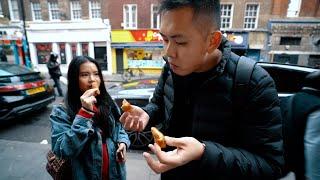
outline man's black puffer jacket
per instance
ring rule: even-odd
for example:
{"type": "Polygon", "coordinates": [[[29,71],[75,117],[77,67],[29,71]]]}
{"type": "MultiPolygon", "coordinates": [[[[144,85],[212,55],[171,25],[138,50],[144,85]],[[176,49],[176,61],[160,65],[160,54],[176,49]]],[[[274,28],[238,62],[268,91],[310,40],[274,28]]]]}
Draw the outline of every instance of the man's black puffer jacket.
{"type": "MultiPolygon", "coordinates": [[[[225,40],[219,49],[224,53],[221,62],[216,66],[211,78],[204,82],[199,88],[194,99],[195,105],[194,105],[192,121],[192,136],[206,144],[205,151],[200,161],[194,161],[183,167],[179,167],[180,171],[174,175],[176,179],[274,179],[280,178],[284,162],[283,155],[282,124],[279,101],[273,80],[264,69],[257,65],[255,67],[250,81],[248,98],[247,103],[240,106],[242,107],[236,107],[232,97],[235,68],[238,60],[237,56],[231,52],[227,42],[225,40]]],[[[170,121],[176,120],[171,118],[174,107],[174,89],[175,79],[173,74],[169,69],[168,65],[165,65],[151,101],[144,109],[150,115],[150,124],[155,123],[154,118],[161,119],[166,130],[170,121]]]]}

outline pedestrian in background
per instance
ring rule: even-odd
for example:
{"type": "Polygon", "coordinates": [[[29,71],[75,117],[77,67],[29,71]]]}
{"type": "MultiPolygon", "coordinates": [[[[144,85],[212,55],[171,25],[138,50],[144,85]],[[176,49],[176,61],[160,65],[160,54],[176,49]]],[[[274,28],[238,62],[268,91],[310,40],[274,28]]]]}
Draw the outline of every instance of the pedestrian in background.
{"type": "MultiPolygon", "coordinates": [[[[243,92],[236,88],[235,77],[236,68],[240,57],[231,51],[230,44],[222,35],[220,31],[220,5],[219,0],[161,0],[160,5],[161,24],[160,33],[163,38],[165,58],[166,62],[150,103],[146,107],[142,108],[135,106],[128,112],[123,113],[120,119],[126,129],[133,131],[141,131],[146,127],[153,126],[161,122],[167,145],[174,148],[162,150],[156,143],[148,146],[156,156],[155,160],[147,151],[143,154],[150,168],[157,173],[161,173],[161,179],[171,180],[212,179],[268,179],[268,180],[281,178],[284,161],[282,137],[282,122],[280,108],[280,103],[274,81],[264,69],[257,65],[253,67],[247,85],[247,91],[243,92]],[[245,100],[241,103],[233,96],[239,92],[245,100]]],[[[250,69],[248,63],[243,69],[250,69]]],[[[251,62],[252,60],[245,58],[241,58],[251,62]]]]}
{"type": "Polygon", "coordinates": [[[4,49],[0,48],[0,58],[1,62],[8,62],[7,57],[5,53],[4,49]]]}
{"type": "Polygon", "coordinates": [[[59,96],[63,96],[63,93],[60,82],[60,77],[62,74],[60,68],[60,64],[61,63],[57,62],[58,56],[56,53],[52,52],[50,54],[49,61],[47,62],[47,66],[49,73],[50,77],[53,79],[54,83],[54,87],[56,87],[58,91],[59,95],[59,96]]]}
{"type": "Polygon", "coordinates": [[[82,180],[92,180],[90,179],[104,180],[113,179],[122,180],[126,180],[126,170],[125,165],[126,155],[126,151],[130,144],[128,136],[119,121],[120,115],[119,109],[115,104],[106,90],[103,79],[101,69],[95,60],[87,56],[78,56],[73,59],[70,64],[68,70],[68,85],[64,103],[54,107],[50,116],[52,128],[51,132],[52,146],[52,150],[58,157],[66,159],[71,159],[72,173],[73,179],[82,180]]]}

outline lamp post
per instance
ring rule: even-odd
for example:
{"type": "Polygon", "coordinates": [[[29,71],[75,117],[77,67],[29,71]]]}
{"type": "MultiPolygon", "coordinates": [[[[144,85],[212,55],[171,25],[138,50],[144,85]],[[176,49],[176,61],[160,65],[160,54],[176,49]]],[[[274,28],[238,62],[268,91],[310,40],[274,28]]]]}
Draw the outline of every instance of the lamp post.
{"type": "Polygon", "coordinates": [[[32,67],[30,58],[29,54],[30,55],[29,51],[28,40],[26,28],[25,21],[25,13],[24,4],[24,0],[20,0],[19,3],[20,1],[20,6],[22,11],[22,15],[23,29],[23,33],[24,35],[22,39],[23,55],[24,62],[26,66],[26,67],[30,68],[32,67]]]}

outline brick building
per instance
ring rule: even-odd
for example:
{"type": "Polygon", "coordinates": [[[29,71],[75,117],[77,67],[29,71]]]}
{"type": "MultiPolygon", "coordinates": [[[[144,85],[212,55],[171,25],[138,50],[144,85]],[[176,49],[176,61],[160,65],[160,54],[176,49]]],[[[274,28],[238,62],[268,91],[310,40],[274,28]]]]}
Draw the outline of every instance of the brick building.
{"type": "MultiPolygon", "coordinates": [[[[270,42],[270,49],[269,53],[271,62],[285,63],[296,64],[305,66],[320,67],[320,0],[297,0],[295,1],[289,1],[287,5],[287,10],[280,13],[280,18],[271,19],[269,22],[270,42]]],[[[281,3],[283,3],[279,0],[277,0],[281,3]]]]}

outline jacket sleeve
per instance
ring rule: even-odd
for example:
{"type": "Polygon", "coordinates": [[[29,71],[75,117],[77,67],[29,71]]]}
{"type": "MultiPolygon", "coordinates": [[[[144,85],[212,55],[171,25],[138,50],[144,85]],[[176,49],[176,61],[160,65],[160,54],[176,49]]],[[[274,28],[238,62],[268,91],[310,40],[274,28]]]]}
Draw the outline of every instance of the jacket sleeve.
{"type": "Polygon", "coordinates": [[[256,66],[253,73],[249,87],[250,88],[248,104],[244,107],[243,118],[235,120],[240,121],[237,130],[237,140],[242,147],[226,147],[220,144],[213,142],[204,142],[206,145],[206,149],[200,162],[202,166],[211,172],[221,173],[226,175],[230,175],[234,177],[247,177],[244,179],[276,179],[281,177],[283,165],[284,165],[282,131],[282,122],[280,108],[280,104],[274,82],[267,72],[260,67],[256,66]]]}
{"type": "Polygon", "coordinates": [[[166,63],[163,68],[160,76],[158,80],[158,83],[153,94],[153,96],[151,99],[150,103],[146,105],[143,109],[146,111],[150,118],[150,123],[152,124],[156,124],[156,122],[155,121],[159,119],[165,119],[161,117],[165,116],[164,115],[164,90],[165,82],[168,76],[169,67],[166,63]]]}
{"type": "Polygon", "coordinates": [[[76,157],[82,150],[94,132],[92,119],[85,118],[77,114],[72,122],[66,112],[65,108],[60,105],[54,107],[50,115],[51,129],[52,150],[58,157],[65,158],[69,158],[76,157]]]}

